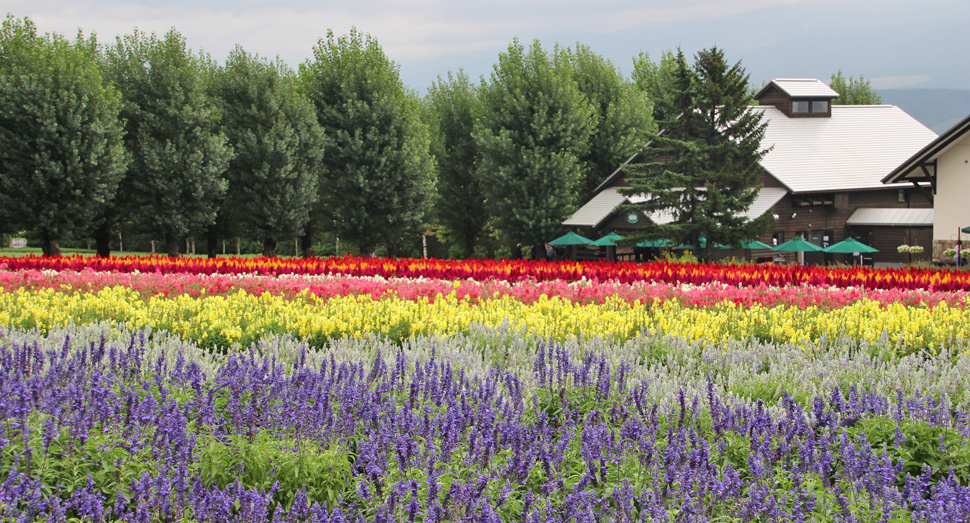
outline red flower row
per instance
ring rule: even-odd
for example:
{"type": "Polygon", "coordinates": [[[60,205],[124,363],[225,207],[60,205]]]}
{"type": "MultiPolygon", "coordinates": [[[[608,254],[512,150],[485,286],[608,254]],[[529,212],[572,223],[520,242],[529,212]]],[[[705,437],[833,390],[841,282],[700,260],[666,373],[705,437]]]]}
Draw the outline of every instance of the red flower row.
{"type": "Polygon", "coordinates": [[[456,280],[548,281],[558,280],[568,282],[584,279],[591,281],[629,283],[646,281],[700,285],[717,282],[733,286],[776,286],[807,285],[827,287],[856,287],[876,289],[922,289],[936,291],[970,290],[970,273],[945,270],[915,269],[834,268],[766,265],[734,265],[675,263],[661,261],[639,264],[627,262],[540,262],[521,260],[455,260],[367,258],[349,256],[328,258],[304,258],[296,259],[227,257],[223,258],[115,257],[0,257],[0,269],[15,270],[31,269],[46,270],[145,272],[200,274],[249,274],[272,275],[297,274],[316,275],[327,274],[456,280]]]}

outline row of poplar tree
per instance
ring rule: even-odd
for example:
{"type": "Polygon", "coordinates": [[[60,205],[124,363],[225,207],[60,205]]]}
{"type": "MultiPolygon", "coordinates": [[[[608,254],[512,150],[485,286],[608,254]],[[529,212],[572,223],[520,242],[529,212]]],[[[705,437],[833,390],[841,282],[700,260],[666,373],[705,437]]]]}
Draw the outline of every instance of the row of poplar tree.
{"type": "MultiPolygon", "coordinates": [[[[655,64],[645,53],[635,58],[631,78],[584,45],[545,51],[537,41],[526,47],[516,40],[500,56],[490,78],[475,82],[462,72],[439,78],[422,98],[402,84],[397,68],[374,39],[355,30],[339,38],[330,32],[314,49],[314,57],[295,71],[279,60],[267,60],[236,47],[223,64],[189,50],[183,37],[174,30],[160,37],[136,31],[107,46],[81,33],[72,41],[58,35],[39,35],[32,21],[8,16],[0,31],[0,232],[29,230],[42,240],[44,253],[56,255],[62,238],[93,237],[100,255],[110,255],[110,242],[122,228],[162,240],[169,255],[178,255],[181,241],[188,237],[205,238],[211,257],[225,239],[243,237],[262,242],[264,254],[274,255],[279,241],[297,238],[305,256],[323,234],[353,244],[360,253],[415,254],[422,234],[432,230],[454,256],[511,251],[512,244],[540,245],[562,232],[561,223],[592,195],[596,186],[650,139],[658,137],[656,121],[670,120],[685,59],[668,52],[655,64]]],[[[723,62],[723,53],[716,49],[699,53],[723,62]]],[[[739,103],[750,103],[750,93],[742,88],[739,103]]]]}

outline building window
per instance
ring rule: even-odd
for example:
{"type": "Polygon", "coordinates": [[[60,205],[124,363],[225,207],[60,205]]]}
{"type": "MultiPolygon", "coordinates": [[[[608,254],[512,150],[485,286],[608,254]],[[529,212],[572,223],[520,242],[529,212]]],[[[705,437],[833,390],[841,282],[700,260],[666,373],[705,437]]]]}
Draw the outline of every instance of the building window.
{"type": "Polygon", "coordinates": [[[811,104],[811,113],[827,113],[829,109],[829,101],[813,101],[811,104]]]}
{"type": "Polygon", "coordinates": [[[772,242],[772,246],[777,246],[783,243],[784,243],[784,232],[782,231],[778,231],[780,232],[775,232],[773,235],[772,242]]]}
{"type": "Polygon", "coordinates": [[[906,200],[906,193],[904,189],[899,189],[898,192],[898,202],[905,202],[906,200]]]}
{"type": "Polygon", "coordinates": [[[792,100],[792,113],[809,113],[809,101],[796,101],[792,100]]]}

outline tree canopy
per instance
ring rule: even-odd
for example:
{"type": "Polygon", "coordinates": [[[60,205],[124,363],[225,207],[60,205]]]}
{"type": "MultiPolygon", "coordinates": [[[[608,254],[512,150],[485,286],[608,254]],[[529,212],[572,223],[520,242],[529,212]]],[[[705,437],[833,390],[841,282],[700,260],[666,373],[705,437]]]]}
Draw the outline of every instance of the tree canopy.
{"type": "Polygon", "coordinates": [[[836,73],[832,74],[829,86],[840,95],[831,101],[833,105],[877,105],[882,103],[881,96],[872,89],[870,80],[865,79],[861,73],[857,79],[853,77],[845,78],[841,69],[836,73]]]}
{"type": "Polygon", "coordinates": [[[138,31],[118,39],[116,45],[107,49],[106,64],[109,77],[123,94],[122,116],[126,121],[125,143],[132,156],[129,174],[122,182],[122,190],[125,195],[125,212],[138,229],[164,237],[168,255],[179,256],[179,239],[192,232],[200,232],[214,222],[218,208],[217,203],[225,191],[226,183],[222,176],[233,154],[218,126],[218,112],[206,95],[201,62],[187,48],[184,38],[172,29],[162,39],[138,31]]]}
{"type": "MultiPolygon", "coordinates": [[[[279,60],[272,62],[250,54],[238,46],[229,56],[224,67],[217,68],[209,90],[222,115],[221,127],[235,153],[224,175],[229,185],[219,214],[230,220],[216,220],[234,223],[263,241],[265,256],[275,256],[276,243],[281,239],[301,236],[308,221],[310,210],[317,200],[317,188],[321,172],[325,140],[317,121],[314,106],[300,91],[297,76],[279,60]]],[[[218,238],[217,234],[209,234],[210,254],[218,238]]]]}
{"type": "Polygon", "coordinates": [[[578,158],[585,166],[585,176],[580,195],[583,202],[593,196],[595,188],[643,145],[646,136],[653,126],[653,104],[648,94],[638,88],[636,84],[625,78],[617,67],[610,61],[595,53],[587,46],[577,43],[574,49],[567,49],[565,53],[571,71],[580,91],[592,107],[593,128],[589,140],[589,148],[578,158]]]}
{"type": "Polygon", "coordinates": [[[516,39],[500,57],[488,82],[482,84],[482,115],[475,126],[475,135],[482,155],[479,172],[497,230],[511,243],[518,242],[539,247],[562,230],[560,224],[576,209],[577,195],[584,182],[587,167],[581,159],[589,151],[589,139],[595,127],[594,111],[579,89],[566,53],[558,49],[550,55],[535,40],[528,50],[516,39]]]}
{"type": "Polygon", "coordinates": [[[87,229],[103,206],[114,197],[127,162],[122,140],[120,93],[104,82],[98,66],[96,39],[92,36],[86,39],[80,34],[74,43],[58,35],[38,36],[33,22],[7,17],[0,29],[0,221],[19,228],[36,230],[42,239],[44,255],[60,255],[59,240],[74,232],[87,229]]]}
{"type": "Polygon", "coordinates": [[[709,249],[713,243],[737,245],[767,231],[771,224],[771,215],[767,213],[754,221],[743,216],[758,195],[759,160],[768,152],[759,145],[767,127],[760,113],[749,109],[748,77],[740,63],[728,65],[722,50],[715,47],[698,52],[691,68],[682,52],[678,51],[673,85],[669,96],[663,100],[665,119],[660,122],[661,131],[651,134],[651,148],[643,153],[650,158],[645,163],[629,166],[625,172],[631,188],[621,191],[627,195],[643,195],[645,202],[624,206],[623,211],[649,214],[666,213],[670,218],[669,223],[652,223],[645,226],[639,236],[631,239],[666,239],[694,246],[704,259],[709,258],[703,242],[709,249]]]}
{"type": "Polygon", "coordinates": [[[448,73],[447,78],[440,78],[430,87],[426,100],[428,119],[432,132],[431,151],[437,161],[438,173],[438,198],[435,205],[435,218],[443,226],[443,237],[457,245],[462,256],[470,257],[487,222],[487,210],[484,190],[475,170],[479,159],[479,150],[473,135],[476,118],[481,111],[476,87],[462,70],[456,74],[448,73]]]}
{"type": "Polygon", "coordinates": [[[348,35],[337,37],[331,32],[314,47],[314,59],[300,66],[300,74],[305,91],[314,104],[318,121],[331,144],[325,157],[316,227],[333,230],[341,237],[356,243],[363,253],[373,253],[377,245],[385,245],[392,255],[399,251],[412,234],[416,237],[424,216],[433,201],[435,185],[433,160],[429,153],[429,129],[421,120],[420,103],[416,95],[405,88],[399,76],[398,66],[388,59],[376,40],[353,29],[348,35]]]}

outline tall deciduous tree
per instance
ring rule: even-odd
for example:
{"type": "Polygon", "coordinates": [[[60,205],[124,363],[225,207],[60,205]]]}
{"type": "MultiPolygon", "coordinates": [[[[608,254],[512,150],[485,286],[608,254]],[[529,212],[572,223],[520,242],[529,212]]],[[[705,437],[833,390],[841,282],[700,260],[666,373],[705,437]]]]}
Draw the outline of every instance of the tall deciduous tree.
{"type": "Polygon", "coordinates": [[[624,77],[614,64],[594,52],[587,46],[577,43],[575,48],[566,51],[571,69],[580,91],[592,106],[595,126],[589,140],[589,149],[579,158],[587,167],[580,200],[586,200],[593,196],[595,188],[643,145],[646,135],[653,128],[652,105],[649,96],[624,77]]]}
{"type": "Polygon", "coordinates": [[[648,52],[642,52],[633,59],[633,70],[631,77],[640,91],[644,92],[653,103],[653,116],[655,121],[665,120],[670,117],[664,112],[672,103],[668,98],[673,94],[677,62],[674,53],[670,50],[664,50],[658,63],[651,60],[648,52]]]}
{"type": "Polygon", "coordinates": [[[847,80],[843,75],[841,69],[836,73],[832,74],[830,83],[830,87],[840,95],[831,101],[833,105],[877,105],[882,103],[881,96],[876,92],[872,88],[870,80],[865,79],[861,74],[858,79],[850,76],[847,80]]]}
{"type": "MultiPolygon", "coordinates": [[[[265,256],[274,256],[278,240],[302,236],[309,217],[309,212],[317,200],[317,186],[321,171],[325,141],[313,105],[300,91],[297,76],[281,60],[271,62],[248,53],[238,46],[230,54],[224,67],[218,68],[210,86],[210,92],[221,109],[223,130],[235,154],[225,174],[229,189],[219,214],[231,218],[240,227],[255,234],[263,243],[265,256]]],[[[214,234],[209,234],[210,257],[219,238],[214,234]]],[[[210,233],[219,230],[211,226],[210,233]]]]}
{"type": "Polygon", "coordinates": [[[749,108],[748,76],[739,63],[729,66],[721,49],[714,48],[697,52],[693,69],[688,65],[682,51],[677,53],[675,79],[663,113],[669,116],[660,123],[661,131],[652,135],[648,162],[630,167],[626,173],[630,188],[620,191],[628,195],[645,195],[646,201],[624,206],[624,212],[670,213],[674,219],[668,224],[648,224],[639,239],[665,239],[694,246],[703,259],[708,259],[712,243],[737,245],[767,231],[772,223],[769,212],[752,221],[742,215],[748,210],[758,194],[759,162],[768,151],[760,146],[767,126],[760,113],[749,108]],[[706,238],[706,248],[702,248],[702,238],[706,238]]]}
{"type": "Polygon", "coordinates": [[[482,115],[477,124],[475,134],[482,155],[479,172],[496,228],[510,244],[519,243],[534,245],[536,254],[545,252],[541,245],[561,233],[561,224],[576,207],[578,193],[584,182],[587,167],[581,159],[589,150],[589,140],[594,128],[594,111],[577,86],[566,54],[560,51],[550,56],[536,40],[527,51],[518,40],[513,40],[506,53],[501,53],[489,82],[482,85],[482,115]]]}
{"type": "Polygon", "coordinates": [[[218,111],[206,95],[201,61],[188,50],[183,37],[173,29],[161,39],[138,31],[118,39],[116,45],[107,50],[106,68],[111,79],[123,95],[122,117],[126,119],[125,143],[132,161],[121,188],[126,206],[124,211],[138,230],[163,236],[169,256],[179,256],[179,239],[191,233],[200,232],[215,221],[218,201],[226,190],[226,183],[222,176],[233,154],[218,126],[218,111]]]}
{"type": "Polygon", "coordinates": [[[126,165],[119,111],[121,106],[119,93],[103,81],[98,65],[98,46],[93,36],[86,40],[81,34],[73,44],[59,35],[38,36],[34,24],[28,19],[18,20],[9,15],[0,28],[0,214],[3,221],[20,228],[37,230],[42,240],[44,255],[60,255],[59,240],[70,233],[86,228],[101,208],[114,197],[126,165]]]}
{"type": "Polygon", "coordinates": [[[443,235],[449,243],[455,243],[466,258],[474,253],[475,247],[487,221],[487,211],[484,191],[475,171],[479,156],[478,147],[473,135],[474,126],[480,105],[475,87],[462,70],[456,74],[448,73],[447,80],[439,77],[438,82],[433,83],[426,98],[429,124],[432,130],[432,152],[436,158],[438,169],[438,198],[435,204],[437,221],[444,226],[443,235]]]}
{"type": "Polygon", "coordinates": [[[300,66],[300,73],[306,94],[314,102],[318,121],[330,143],[325,157],[316,227],[332,229],[341,237],[356,243],[363,253],[371,253],[381,244],[392,254],[399,252],[412,235],[417,239],[422,221],[432,202],[435,184],[433,160],[429,153],[429,129],[421,120],[420,100],[402,84],[397,65],[386,57],[376,40],[355,30],[338,38],[331,32],[314,47],[315,59],[300,66]]]}

